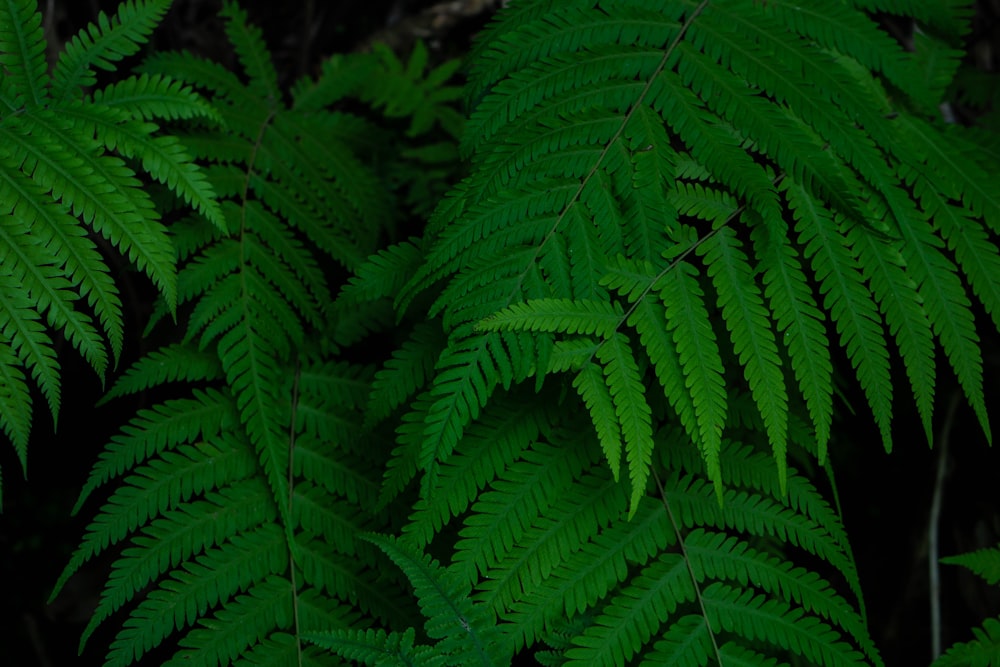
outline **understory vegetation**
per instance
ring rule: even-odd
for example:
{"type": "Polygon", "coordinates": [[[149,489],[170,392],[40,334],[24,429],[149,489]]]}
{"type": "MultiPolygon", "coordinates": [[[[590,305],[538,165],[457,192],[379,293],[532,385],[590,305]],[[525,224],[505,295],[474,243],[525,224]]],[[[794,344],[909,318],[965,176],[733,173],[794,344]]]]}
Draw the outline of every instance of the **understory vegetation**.
{"type": "MultiPolygon", "coordinates": [[[[872,467],[866,456],[946,444],[960,396],[984,440],[991,440],[990,347],[1000,329],[1000,136],[994,107],[999,86],[966,57],[973,6],[957,0],[798,2],[791,0],[513,0],[493,17],[461,60],[443,58],[419,41],[403,54],[383,44],[334,56],[290,84],[240,2],[225,2],[220,14],[231,64],[149,43],[171,0],[128,0],[51,54],[36,0],[0,0],[0,428],[37,485],[58,461],[32,460],[36,403],[58,420],[68,355],[78,355],[107,386],[98,403],[137,405],[98,454],[72,511],[87,521],[50,599],[96,560],[110,563],[79,642],[107,664],[240,665],[884,665],[864,598],[876,582],[863,579],[842,508],[869,490],[837,487],[842,465],[872,467]],[[122,290],[139,276],[154,293],[133,336],[122,290]],[[869,432],[881,445],[838,457],[858,432],[869,432]]],[[[994,616],[931,656],[934,667],[1000,665],[1000,619],[994,616]]],[[[932,530],[928,558],[972,571],[985,589],[1000,582],[1000,547],[939,555],[932,530]]]]}

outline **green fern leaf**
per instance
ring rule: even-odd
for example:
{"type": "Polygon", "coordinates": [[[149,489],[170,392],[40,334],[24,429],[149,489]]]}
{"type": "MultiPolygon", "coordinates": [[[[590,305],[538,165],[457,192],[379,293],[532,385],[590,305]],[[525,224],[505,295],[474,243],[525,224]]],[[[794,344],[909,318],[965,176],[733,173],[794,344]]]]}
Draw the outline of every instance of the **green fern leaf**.
{"type": "MultiPolygon", "coordinates": [[[[515,379],[524,379],[533,369],[531,340],[511,334],[485,333],[459,339],[459,344],[451,343],[438,360],[438,374],[429,394],[436,399],[428,414],[419,461],[420,468],[429,472],[449,455],[470,421],[477,418],[483,405],[500,384],[507,389],[515,379]],[[517,356],[512,355],[512,350],[517,350],[517,356]]],[[[434,480],[431,474],[427,481],[434,480]]]]}
{"type": "Polygon", "coordinates": [[[387,633],[381,630],[349,630],[308,634],[303,638],[347,659],[378,667],[396,666],[401,667],[446,664],[447,657],[433,654],[431,647],[414,645],[415,632],[412,627],[401,633],[387,633]]]}
{"type": "Polygon", "coordinates": [[[201,118],[221,122],[221,117],[219,112],[191,89],[180,82],[161,75],[143,74],[129,77],[93,92],[92,97],[95,102],[103,107],[117,108],[127,111],[130,116],[138,120],[151,120],[156,119],[173,120],[201,118]]]}
{"type": "Polygon", "coordinates": [[[723,227],[699,247],[708,265],[708,273],[716,288],[723,318],[730,331],[735,351],[742,365],[753,396],[761,412],[774,453],[780,479],[783,487],[786,471],[787,431],[787,397],[773,333],[769,325],[769,319],[745,255],[740,248],[731,227],[723,227]]]}
{"type": "Polygon", "coordinates": [[[686,380],[675,343],[666,325],[666,312],[661,303],[651,296],[645,296],[637,303],[628,323],[638,331],[642,345],[650,356],[655,374],[672,408],[678,416],[692,442],[698,442],[701,436],[698,415],[692,395],[685,385],[686,380]]]}
{"type": "Polygon", "coordinates": [[[1000,584],[1000,548],[994,547],[944,558],[940,561],[949,564],[961,565],[969,569],[992,585],[1000,584]]]}
{"type": "MultiPolygon", "coordinates": [[[[220,545],[224,539],[238,539],[241,533],[248,533],[274,520],[274,507],[267,502],[267,489],[262,485],[244,486],[235,492],[211,493],[202,501],[163,513],[142,530],[141,534],[133,538],[133,545],[115,565],[101,594],[101,598],[80,638],[81,650],[97,626],[156,579],[167,568],[175,567],[208,549],[220,545]],[[226,525],[227,530],[216,535],[212,532],[219,524],[226,525]]],[[[127,530],[137,526],[114,526],[114,512],[123,512],[122,506],[114,507],[121,500],[116,498],[106,504],[106,515],[97,520],[110,519],[107,526],[92,525],[88,539],[95,542],[115,543],[121,540],[127,530]]],[[[138,522],[144,523],[156,511],[142,510],[134,501],[129,509],[138,522]]],[[[228,481],[221,477],[213,482],[224,483],[228,481]]],[[[207,570],[201,568],[202,575],[207,576],[207,570]]]]}
{"type": "Polygon", "coordinates": [[[164,227],[156,220],[152,202],[128,167],[119,159],[107,154],[97,154],[77,137],[70,123],[51,111],[39,112],[21,116],[18,125],[0,129],[12,158],[20,165],[27,163],[33,166],[32,175],[36,182],[70,207],[74,215],[80,217],[121,250],[155,282],[170,306],[176,302],[175,286],[176,274],[172,249],[164,227]]]}
{"type": "Polygon", "coordinates": [[[566,492],[569,481],[579,476],[585,462],[572,451],[555,451],[537,444],[535,449],[523,452],[521,460],[504,470],[502,476],[491,484],[492,491],[480,494],[473,508],[474,513],[465,523],[452,568],[471,583],[479,572],[485,573],[496,566],[503,554],[508,553],[517,545],[522,544],[526,527],[530,526],[553,505],[561,493],[566,492]]]}
{"type": "Polygon", "coordinates": [[[462,97],[462,90],[457,87],[444,85],[451,79],[460,66],[460,61],[453,60],[446,62],[427,72],[428,54],[427,48],[421,41],[417,41],[407,63],[401,63],[396,56],[386,45],[376,42],[373,46],[373,53],[381,63],[382,76],[359,80],[358,94],[390,118],[409,118],[408,136],[416,136],[428,132],[437,120],[451,136],[456,136],[463,122],[450,104],[462,97]]]}
{"type": "Polygon", "coordinates": [[[778,16],[784,24],[796,33],[814,39],[823,46],[838,51],[855,59],[868,70],[884,74],[898,89],[910,91],[916,100],[927,100],[932,98],[921,86],[921,78],[913,60],[906,57],[887,34],[877,29],[877,25],[867,16],[850,8],[838,6],[810,7],[806,12],[791,3],[781,0],[774,5],[766,7],[764,11],[778,16]]]}
{"type": "Polygon", "coordinates": [[[580,647],[567,651],[568,665],[599,665],[624,664],[634,656],[637,648],[648,641],[673,611],[683,602],[694,599],[696,594],[684,560],[676,554],[665,554],[648,565],[632,579],[630,584],[609,602],[592,627],[573,641],[580,647]]]}
{"type": "Polygon", "coordinates": [[[236,416],[229,397],[213,389],[203,391],[195,390],[193,399],[175,399],[139,412],[122,435],[115,436],[94,467],[81,493],[73,511],[77,512],[90,494],[98,487],[156,453],[179,443],[192,441],[199,437],[209,438],[215,435],[223,428],[229,428],[236,416]]]}
{"type": "Polygon", "coordinates": [[[457,576],[441,567],[430,558],[419,553],[406,543],[387,536],[369,535],[367,539],[384,551],[405,573],[413,585],[426,620],[425,629],[430,638],[438,640],[438,649],[464,664],[500,665],[505,662],[497,650],[498,638],[485,608],[472,602],[466,596],[465,586],[457,576]]]}
{"type": "Polygon", "coordinates": [[[988,440],[992,437],[982,388],[982,359],[970,301],[953,264],[941,251],[944,242],[931,233],[929,223],[916,221],[904,229],[903,257],[923,299],[932,325],[988,440]]]}
{"type": "Polygon", "coordinates": [[[831,426],[833,408],[832,404],[833,384],[829,345],[823,326],[824,317],[815,302],[800,263],[789,244],[766,238],[761,229],[755,237],[755,250],[762,262],[764,290],[779,332],[783,332],[782,341],[788,352],[798,386],[804,397],[813,424],[820,461],[825,461],[831,426]]]}
{"type": "Polygon", "coordinates": [[[68,339],[98,373],[103,373],[107,365],[107,353],[101,337],[87,315],[73,307],[73,303],[77,298],[59,266],[36,260],[37,246],[33,243],[28,226],[10,219],[8,224],[0,226],[0,257],[12,275],[18,277],[22,288],[31,298],[40,312],[45,314],[51,326],[62,329],[68,339]]]}
{"type": "Polygon", "coordinates": [[[990,619],[986,620],[981,628],[973,628],[975,639],[969,642],[956,644],[932,663],[931,667],[994,667],[1000,663],[1000,619],[990,619]]]}
{"type": "MultiPolygon", "coordinates": [[[[79,503],[111,479],[117,483],[59,581],[59,586],[86,561],[116,545],[123,546],[84,638],[127,608],[129,616],[116,632],[107,664],[149,660],[151,650],[175,637],[180,648],[167,663],[225,664],[240,659],[334,665],[334,657],[301,642],[305,630],[365,627],[369,618],[401,628],[413,625],[416,608],[402,598],[407,585],[378,549],[357,539],[363,532],[392,530],[399,513],[378,508],[380,465],[392,448],[384,430],[363,428],[362,413],[372,389],[374,368],[337,362],[338,345],[393,323],[387,313],[397,288],[375,285],[382,293],[374,301],[362,297],[352,313],[332,308],[330,261],[358,267],[395,220],[394,197],[367,159],[373,147],[380,161],[391,155],[389,134],[356,116],[317,108],[305,114],[282,104],[271,64],[258,32],[245,24],[245,15],[232,4],[225,15],[251,85],[219,67],[187,56],[154,58],[142,75],[94,95],[108,103],[104,114],[67,102],[77,112],[65,125],[93,136],[85,164],[118,178],[120,190],[133,187],[122,163],[99,162],[105,149],[115,150],[164,183],[178,201],[192,201],[198,210],[172,224],[171,265],[179,264],[175,297],[162,299],[153,316],[160,335],[176,341],[138,361],[108,396],[158,389],[166,383],[203,385],[189,398],[176,399],[139,414],[105,450],[84,489],[79,503]],[[166,141],[151,140],[152,118],[167,118],[191,132],[166,141]],[[196,161],[210,163],[203,180],[187,168],[196,161]],[[163,320],[180,302],[180,327],[163,320]],[[208,102],[201,102],[187,85],[206,91],[208,102]]],[[[53,194],[99,226],[79,192],[53,194]]],[[[414,242],[397,253],[414,264],[423,254],[414,242]]],[[[520,362],[505,371],[525,378],[529,366],[520,362]]]]}
{"type": "Polygon", "coordinates": [[[152,56],[144,61],[140,71],[145,74],[173,78],[187,83],[197,88],[206,89],[212,92],[217,102],[222,101],[252,109],[259,101],[241,82],[237,74],[227,69],[223,65],[185,53],[177,52],[163,52],[152,56]]]}
{"type": "Polygon", "coordinates": [[[52,76],[52,96],[57,99],[67,99],[76,94],[77,90],[93,86],[97,82],[93,69],[113,70],[117,61],[136,53],[162,18],[171,4],[171,0],[128,0],[119,5],[117,13],[110,18],[102,12],[98,16],[97,23],[88,25],[66,44],[55,65],[52,76]]]}
{"type": "Polygon", "coordinates": [[[219,16],[226,18],[226,33],[233,46],[243,68],[249,79],[249,91],[259,98],[275,100],[280,99],[277,81],[277,75],[263,40],[261,29],[248,23],[246,14],[235,2],[226,2],[219,16]]]}
{"type": "Polygon", "coordinates": [[[870,405],[887,451],[892,448],[890,423],[892,387],[889,371],[888,354],[880,325],[880,318],[865,286],[856,261],[846,250],[846,243],[827,213],[799,187],[790,185],[786,187],[792,209],[799,221],[796,229],[821,286],[824,297],[823,305],[829,311],[870,405]]]}
{"type": "Polygon", "coordinates": [[[694,563],[699,577],[724,578],[746,586],[752,581],[753,586],[775,597],[782,596],[793,601],[805,610],[836,624],[848,635],[862,643],[867,658],[874,664],[882,664],[874,644],[868,637],[864,620],[817,574],[801,568],[793,568],[787,563],[757,552],[735,538],[708,534],[695,530],[685,538],[685,549],[694,563]]]}
{"type": "Polygon", "coordinates": [[[761,660],[759,655],[753,655],[754,659],[743,663],[733,660],[726,653],[727,644],[720,647],[715,645],[710,628],[704,618],[699,615],[690,614],[681,617],[669,626],[661,640],[657,641],[641,663],[641,667],[653,667],[659,665],[671,665],[677,667],[701,667],[714,661],[720,664],[726,654],[725,664],[739,665],[747,667],[775,667],[778,662],[761,660]]]}
{"type": "MultiPolygon", "coordinates": [[[[123,342],[121,302],[117,289],[99,252],[76,219],[68,215],[64,209],[47,198],[43,189],[17,171],[7,169],[0,171],[0,195],[11,207],[8,213],[17,212],[18,216],[30,229],[29,237],[37,240],[30,250],[37,258],[42,264],[64,262],[62,274],[87,302],[96,315],[107,338],[116,362],[121,353],[123,342]]],[[[69,303],[76,301],[74,296],[69,303]]]]}
{"type": "Polygon", "coordinates": [[[713,583],[702,592],[710,623],[721,630],[736,632],[750,639],[761,638],[768,642],[789,650],[816,664],[833,665],[866,665],[866,660],[826,624],[774,600],[766,600],[750,591],[739,592],[721,583],[713,583]]]}
{"type": "Polygon", "coordinates": [[[681,262],[666,273],[656,286],[666,309],[667,328],[671,333],[683,373],[684,383],[691,397],[698,423],[698,442],[707,463],[707,474],[721,494],[718,454],[721,444],[722,430],[725,422],[727,399],[721,358],[703,300],[703,293],[695,279],[696,271],[689,263],[681,262]]]}
{"type": "Polygon", "coordinates": [[[275,348],[268,336],[256,328],[255,323],[261,322],[267,317],[266,310],[250,302],[249,295],[243,295],[242,321],[223,335],[219,342],[218,354],[229,384],[233,389],[236,406],[254,444],[272,490],[277,498],[287,498],[287,460],[283,454],[283,421],[280,415],[281,405],[276,399],[275,389],[280,386],[278,363],[280,351],[275,348]]]}
{"type": "Polygon", "coordinates": [[[434,365],[445,344],[439,323],[435,322],[417,324],[408,340],[395,350],[392,357],[376,375],[365,412],[365,420],[367,424],[374,424],[389,416],[394,410],[411,398],[433,377],[434,365]]]}
{"type": "Polygon", "coordinates": [[[921,165],[921,170],[934,179],[936,189],[955,199],[960,199],[975,213],[982,216],[993,230],[1000,229],[1000,200],[985,174],[995,171],[996,165],[992,163],[986,171],[980,166],[981,155],[975,137],[966,132],[950,128],[944,131],[910,116],[898,119],[905,135],[927,166],[921,165]]]}
{"type": "Polygon", "coordinates": [[[42,106],[49,97],[44,33],[42,27],[42,16],[34,0],[6,0],[0,7],[0,64],[4,69],[9,88],[8,95],[14,95],[21,103],[34,107],[42,106]]]}
{"type": "Polygon", "coordinates": [[[352,305],[387,297],[393,297],[399,294],[409,275],[416,271],[422,258],[422,253],[415,239],[388,247],[369,257],[363,265],[358,266],[357,270],[344,287],[339,300],[352,305]]]}
{"type": "Polygon", "coordinates": [[[622,334],[616,333],[598,349],[597,357],[604,365],[604,372],[621,431],[629,472],[629,478],[632,490],[630,512],[634,512],[641,497],[645,495],[653,447],[651,410],[644,396],[642,381],[627,338],[622,334]]]}
{"type": "MultiPolygon", "coordinates": [[[[471,424],[463,440],[463,447],[441,466],[435,487],[432,492],[417,500],[408,523],[403,529],[405,536],[424,548],[448,520],[465,512],[483,489],[514,462],[522,452],[526,450],[548,426],[548,419],[543,402],[524,400],[522,394],[512,393],[510,399],[490,402],[479,420],[471,424]]],[[[599,381],[601,371],[597,369],[599,381]]]]}
{"type": "Polygon", "coordinates": [[[215,355],[183,345],[174,344],[151,352],[139,360],[120,377],[111,389],[99,402],[100,404],[121,396],[138,393],[168,382],[195,382],[219,379],[222,375],[222,369],[215,355]]]}
{"type": "Polygon", "coordinates": [[[934,342],[930,323],[915,282],[906,272],[906,264],[898,250],[874,238],[871,233],[857,227],[845,231],[845,238],[857,251],[862,269],[868,278],[873,295],[877,298],[900,350],[923,424],[928,443],[932,442],[931,427],[935,379],[934,342]]]}
{"type": "Polygon", "coordinates": [[[588,609],[598,604],[625,575],[630,563],[645,563],[656,554],[677,542],[662,506],[647,497],[643,500],[630,520],[616,522],[601,531],[568,558],[564,567],[554,569],[549,577],[526,589],[523,597],[512,605],[511,612],[505,620],[514,625],[512,643],[519,649],[547,635],[561,619],[584,613],[588,609]]]}
{"type": "MultiPolygon", "coordinates": [[[[182,648],[165,666],[176,667],[189,664],[227,664],[236,660],[246,652],[248,648],[263,641],[274,628],[288,628],[292,626],[291,603],[294,593],[288,582],[279,577],[269,577],[213,614],[212,618],[202,619],[199,625],[180,640],[182,648]]],[[[131,663],[127,650],[122,651],[116,641],[109,658],[121,655],[125,660],[124,664],[131,663]]]]}
{"type": "Polygon", "coordinates": [[[79,105],[66,105],[63,109],[63,114],[74,120],[79,130],[88,133],[96,133],[102,140],[108,150],[117,150],[126,157],[139,159],[144,171],[182,197],[185,202],[198,210],[221,230],[225,229],[222,214],[214,192],[202,172],[192,161],[184,148],[174,136],[156,136],[152,133],[159,129],[155,124],[130,121],[123,115],[112,121],[105,109],[101,107],[101,113],[94,113],[95,105],[83,104],[79,105]]]}
{"type": "Polygon", "coordinates": [[[559,299],[537,299],[512,305],[482,320],[476,325],[476,329],[482,331],[545,331],[553,333],[596,335],[602,338],[610,338],[620,325],[623,318],[622,309],[616,305],[598,301],[559,299]]]}
{"type": "Polygon", "coordinates": [[[60,402],[60,389],[61,383],[58,364],[53,344],[40,321],[40,315],[21,288],[21,282],[4,270],[0,275],[0,284],[5,288],[0,290],[0,327],[6,336],[10,337],[13,351],[27,368],[45,396],[54,419],[58,413],[60,402]]]}
{"type": "Polygon", "coordinates": [[[26,379],[20,367],[20,361],[11,347],[5,343],[0,345],[0,414],[4,415],[2,422],[3,430],[13,444],[23,472],[27,473],[27,451],[31,422],[31,402],[26,379]]]}
{"type": "Polygon", "coordinates": [[[590,413],[597,437],[600,443],[610,470],[615,480],[619,478],[621,466],[622,436],[621,425],[608,383],[604,378],[605,371],[600,365],[588,362],[574,378],[573,385],[579,393],[590,413]]]}

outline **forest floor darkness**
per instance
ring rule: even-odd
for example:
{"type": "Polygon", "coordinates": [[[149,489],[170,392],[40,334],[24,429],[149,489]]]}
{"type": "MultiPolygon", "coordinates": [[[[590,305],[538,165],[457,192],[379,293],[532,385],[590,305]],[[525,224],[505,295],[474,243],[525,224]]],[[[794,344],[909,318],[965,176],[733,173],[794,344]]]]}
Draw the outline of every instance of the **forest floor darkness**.
{"type": "MultiPolygon", "coordinates": [[[[904,384],[897,385],[894,453],[885,454],[862,397],[848,394],[857,416],[842,408],[831,453],[847,527],[858,563],[871,631],[888,667],[912,667],[930,663],[930,619],[928,573],[928,520],[939,467],[945,466],[939,550],[942,557],[1000,543],[1000,446],[989,448],[972,412],[960,400],[952,419],[947,418],[956,385],[942,358],[935,416],[935,449],[929,448],[904,384]],[[940,439],[948,437],[948,455],[942,461],[940,439]]],[[[29,453],[29,478],[24,480],[10,444],[0,442],[0,465],[3,471],[3,512],[0,516],[0,663],[5,667],[54,667],[100,664],[108,638],[97,633],[83,657],[77,657],[77,644],[105,577],[108,559],[98,561],[72,580],[53,606],[45,605],[52,587],[80,539],[93,506],[88,504],[80,518],[68,515],[100,449],[141,404],[126,400],[96,410],[91,407],[102,389],[99,381],[77,356],[67,349],[60,357],[64,375],[63,407],[56,432],[39,396],[29,453]]],[[[293,0],[277,3],[266,0],[243,0],[253,23],[262,26],[285,85],[313,69],[329,53],[359,49],[389,24],[416,17],[432,3],[415,0],[293,0]]],[[[956,566],[941,566],[943,644],[971,639],[971,627],[1000,612],[1000,589],[988,587],[956,566]]],[[[178,0],[155,38],[156,49],[191,49],[225,63],[232,56],[222,52],[216,0],[178,0]]],[[[97,9],[114,10],[114,0],[62,0],[41,4],[52,8],[50,33],[63,41],[96,16],[97,9]]],[[[984,0],[980,5],[972,38],[978,52],[1000,53],[1000,2],[984,0]]],[[[1000,406],[1000,337],[988,331],[990,319],[984,315],[977,320],[983,328],[987,406],[1000,406]]],[[[148,287],[134,286],[123,369],[142,353],[139,332],[151,295],[148,287]]],[[[486,14],[457,19],[437,47],[442,56],[462,55],[486,14]]],[[[994,430],[1000,430],[999,410],[992,410],[994,430]]],[[[985,66],[995,67],[997,56],[991,55],[985,66]]]]}

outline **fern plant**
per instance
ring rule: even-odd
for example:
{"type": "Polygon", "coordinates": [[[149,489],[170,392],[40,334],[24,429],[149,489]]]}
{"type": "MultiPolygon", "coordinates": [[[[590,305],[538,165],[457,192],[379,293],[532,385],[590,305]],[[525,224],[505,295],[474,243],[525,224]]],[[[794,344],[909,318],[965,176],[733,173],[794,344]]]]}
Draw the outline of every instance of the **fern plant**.
{"type": "Polygon", "coordinates": [[[104,16],[68,42],[50,71],[47,65],[41,14],[32,0],[13,0],[0,4],[0,222],[2,262],[0,278],[0,427],[14,446],[23,472],[27,473],[32,404],[28,375],[40,391],[56,422],[60,406],[60,366],[53,336],[64,338],[102,378],[110,365],[117,364],[123,345],[122,301],[107,261],[94,239],[106,242],[153,281],[171,313],[178,302],[173,245],[141,177],[152,178],[199,212],[209,224],[222,228],[223,217],[211,187],[176,136],[162,132],[155,121],[218,117],[189,87],[165,75],[127,76],[112,84],[97,88],[96,70],[114,70],[119,60],[138,51],[170,4],[167,0],[123,3],[113,17],[104,16]]]}
{"type": "MultiPolygon", "coordinates": [[[[377,433],[363,433],[357,409],[366,396],[372,372],[368,367],[336,360],[335,353],[351,333],[335,334],[327,324],[332,282],[361,262],[391,231],[407,201],[430,185],[416,164],[407,169],[387,167],[391,152],[407,147],[406,133],[381,129],[359,115],[329,109],[351,97],[383,109],[391,96],[388,81],[405,90],[424,77],[425,52],[415,54],[407,71],[387,53],[329,62],[320,80],[301,82],[286,103],[259,30],[250,26],[238,6],[230,2],[222,12],[245,78],[190,54],[166,53],[145,61],[142,77],[159,77],[168,72],[204,93],[219,122],[188,124],[177,134],[200,163],[219,198],[221,230],[196,211],[169,226],[180,267],[175,291],[180,328],[164,317],[175,310],[172,300],[162,299],[153,315],[149,331],[172,341],[140,360],[120,378],[105,398],[178,387],[181,393],[140,412],[102,454],[80,496],[77,509],[103,485],[115,482],[52,594],[86,562],[114,547],[122,549],[82,638],[80,650],[96,628],[126,607],[128,615],[112,642],[105,665],[126,665],[168,655],[165,664],[228,664],[241,656],[254,661],[329,664],[328,655],[299,641],[303,630],[403,623],[409,606],[404,587],[378,549],[358,537],[368,530],[392,531],[398,522],[388,510],[375,508],[384,439],[377,433]]],[[[454,132],[455,111],[437,113],[442,97],[454,96],[443,84],[451,64],[429,80],[421,113],[412,113],[409,135],[420,138],[441,124],[454,132]]],[[[422,156],[431,167],[444,150],[431,146],[422,156]]],[[[417,151],[429,142],[413,140],[407,150],[417,151]]]]}
{"type": "MultiPolygon", "coordinates": [[[[989,435],[972,293],[998,324],[998,202],[989,184],[997,172],[985,130],[943,126],[936,111],[953,77],[968,13],[961,3],[860,1],[803,7],[790,1],[525,0],[504,9],[469,56],[461,150],[469,172],[436,206],[423,233],[399,242],[394,209],[427,210],[426,193],[440,192],[458,127],[447,65],[424,76],[426,52],[416,51],[405,65],[386,52],[330,59],[318,79],[294,86],[287,105],[260,37],[233,3],[224,12],[243,76],[185,54],[158,54],[143,67],[147,77],[171,73],[206,93],[222,124],[200,121],[180,134],[221,199],[223,230],[189,215],[170,228],[177,249],[179,333],[118,380],[110,396],[178,384],[184,393],[139,414],[106,449],[80,499],[115,482],[62,579],[113,544],[122,548],[85,638],[110,616],[124,616],[106,663],[129,664],[176,635],[167,663],[504,665],[528,656],[549,665],[882,665],[868,629],[860,579],[833,493],[823,494],[811,471],[830,470],[837,354],[851,364],[886,448],[892,446],[892,355],[899,355],[925,431],[932,420],[939,345],[989,435]],[[925,27],[916,54],[903,51],[865,12],[905,13],[925,27]],[[403,125],[385,130],[345,111],[361,100],[403,125]],[[428,145],[406,144],[437,124],[445,133],[428,145]]],[[[164,299],[153,320],[162,331],[171,304],[164,299]]]]}
{"type": "Polygon", "coordinates": [[[892,448],[892,346],[900,355],[925,432],[930,434],[936,381],[935,348],[939,344],[989,438],[989,428],[970,288],[997,325],[999,261],[994,239],[1000,218],[990,179],[998,172],[982,130],[943,126],[936,111],[960,56],[955,48],[969,14],[963,6],[915,2],[892,6],[922,22],[939,59],[905,53],[863,10],[886,10],[879,2],[804,7],[793,2],[531,2],[513,3],[484,34],[469,63],[470,120],[462,141],[471,172],[437,209],[422,240],[396,245],[373,258],[340,296],[344,311],[389,298],[404,315],[425,320],[376,376],[371,409],[397,423],[397,447],[387,465],[383,503],[413,491],[419,496],[404,534],[431,553],[452,553],[451,569],[464,573],[474,599],[489,604],[508,636],[505,656],[547,642],[556,649],[552,664],[765,664],[794,655],[808,664],[881,664],[865,628],[858,581],[845,539],[821,534],[834,519],[819,520],[789,498],[816,491],[787,467],[790,442],[825,463],[834,415],[834,356],[840,347],[853,368],[887,450],[892,448]],[[825,592],[815,606],[765,574],[770,551],[791,572],[798,548],[841,573],[845,593],[817,573],[793,572],[825,592]],[[638,525],[657,512],[663,525],[644,534],[638,525]],[[740,554],[738,568],[712,561],[720,553],[740,554]],[[693,446],[704,467],[677,463],[693,446]],[[761,466],[759,442],[769,443],[773,465],[761,466]],[[801,539],[782,532],[786,522],[805,527],[801,539]],[[632,551],[619,531],[641,535],[632,551]],[[592,427],[580,430],[581,413],[589,414],[592,427]],[[830,622],[836,608],[852,620],[830,622]],[[751,506],[754,519],[735,517],[751,506]]]}
{"type": "MultiPolygon", "coordinates": [[[[477,101],[463,145],[474,171],[432,220],[426,262],[399,297],[403,304],[433,284],[445,284],[430,312],[442,315],[451,341],[442,356],[419,458],[425,471],[447,456],[495,388],[526,376],[573,370],[614,471],[623,444],[635,503],[645,491],[654,429],[635,359],[647,358],[675,414],[705,457],[709,476],[721,491],[718,452],[726,413],[727,371],[750,390],[763,418],[780,472],[784,466],[790,400],[803,399],[824,460],[832,418],[831,332],[849,356],[887,449],[891,448],[890,339],[902,357],[925,431],[931,431],[935,343],[940,344],[988,435],[989,429],[982,389],[982,359],[963,276],[997,322],[997,206],[974,130],[935,126],[941,71],[925,72],[860,11],[837,5],[805,11],[795,3],[669,3],[625,2],[590,8],[589,3],[517,4],[472,56],[470,95],[477,101]],[[573,336],[576,354],[549,368],[549,334],[573,336]]],[[[961,24],[961,13],[941,25],[961,24]]]]}
{"type": "MultiPolygon", "coordinates": [[[[975,639],[969,642],[956,644],[934,661],[932,667],[950,667],[964,665],[972,665],[988,667],[1000,664],[1000,619],[992,618],[986,620],[981,628],[974,629],[975,639]]],[[[945,563],[964,566],[983,579],[991,586],[996,586],[1000,581],[1000,548],[995,547],[941,559],[945,563]]]]}

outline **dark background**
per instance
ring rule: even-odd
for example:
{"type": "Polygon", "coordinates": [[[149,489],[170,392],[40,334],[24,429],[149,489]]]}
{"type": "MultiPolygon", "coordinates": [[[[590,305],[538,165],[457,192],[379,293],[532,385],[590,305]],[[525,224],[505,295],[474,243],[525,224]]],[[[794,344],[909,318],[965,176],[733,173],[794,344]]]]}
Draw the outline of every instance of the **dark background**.
{"type": "MultiPolygon", "coordinates": [[[[846,395],[831,451],[847,527],[859,566],[871,631],[889,667],[923,665],[930,663],[930,622],[928,576],[928,517],[939,469],[944,470],[939,548],[942,557],[1000,543],[1000,453],[988,446],[972,412],[957,395],[957,385],[942,357],[935,418],[935,448],[928,447],[900,368],[896,368],[895,452],[885,454],[863,398],[854,392],[846,395]]],[[[0,663],[6,667],[39,667],[100,664],[108,638],[98,632],[81,658],[77,656],[78,639],[100,591],[109,561],[105,557],[84,568],[52,605],[45,605],[53,585],[78,543],[94,506],[86,506],[80,518],[68,514],[101,447],[141,404],[141,399],[92,408],[103,389],[99,380],[71,349],[60,355],[64,376],[62,410],[56,430],[42,400],[36,400],[27,480],[23,479],[11,446],[0,442],[0,466],[3,472],[3,511],[0,518],[0,663]]],[[[243,0],[254,24],[262,26],[284,86],[315,70],[323,58],[333,53],[363,49],[374,39],[385,39],[401,50],[426,27],[430,3],[417,0],[243,0]]],[[[1000,612],[1000,589],[992,588],[955,566],[941,566],[943,644],[972,639],[971,627],[1000,612]]],[[[226,63],[231,58],[216,14],[220,4],[214,0],[178,0],[152,40],[156,48],[188,49],[226,63]]],[[[52,53],[101,10],[113,12],[118,2],[103,0],[42,0],[52,53]]],[[[967,49],[981,69],[995,70],[1000,42],[1000,1],[981,1],[967,49]]],[[[142,279],[130,276],[122,266],[123,296],[128,324],[122,369],[142,353],[141,324],[153,294],[142,279]]],[[[490,2],[470,2],[483,9],[431,33],[430,46],[441,57],[461,55],[489,14],[490,2]]],[[[987,409],[1000,402],[1000,344],[986,313],[977,313],[984,340],[987,409]]],[[[961,118],[974,118],[976,112],[960,108],[961,118]]],[[[840,358],[842,370],[851,367],[840,358]]]]}

